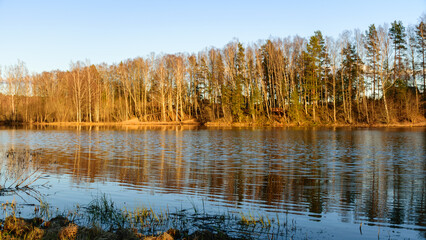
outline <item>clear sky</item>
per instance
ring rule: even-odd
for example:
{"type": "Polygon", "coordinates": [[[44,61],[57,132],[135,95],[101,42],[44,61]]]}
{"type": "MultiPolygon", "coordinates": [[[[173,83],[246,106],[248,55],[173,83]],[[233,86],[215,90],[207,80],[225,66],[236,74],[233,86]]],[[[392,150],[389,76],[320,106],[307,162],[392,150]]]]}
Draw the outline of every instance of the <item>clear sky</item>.
{"type": "Polygon", "coordinates": [[[0,0],[0,66],[4,67],[17,63],[18,58],[25,62],[30,72],[50,71],[55,69],[68,70],[72,61],[89,59],[94,65],[104,62],[109,64],[140,56],[144,57],[153,52],[157,53],[197,52],[211,46],[221,48],[235,38],[244,43],[256,42],[261,39],[299,35],[303,37],[310,37],[315,30],[321,30],[325,36],[337,37],[343,31],[358,28],[364,32],[371,23],[378,25],[401,19],[405,25],[417,23],[418,18],[426,11],[426,0],[307,0],[273,1],[267,0],[247,1],[219,0],[213,1],[159,0],[141,1],[119,0],[112,1],[106,0],[0,0]]]}

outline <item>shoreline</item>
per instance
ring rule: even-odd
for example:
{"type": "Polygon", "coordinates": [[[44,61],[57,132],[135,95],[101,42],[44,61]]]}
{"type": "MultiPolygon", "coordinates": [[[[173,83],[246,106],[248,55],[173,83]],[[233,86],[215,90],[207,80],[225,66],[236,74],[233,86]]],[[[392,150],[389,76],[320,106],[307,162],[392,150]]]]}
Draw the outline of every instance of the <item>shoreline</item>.
{"type": "MultiPolygon", "coordinates": [[[[52,123],[32,123],[27,125],[49,126],[201,126],[201,124],[199,123],[195,123],[173,122],[143,122],[137,123],[115,122],[80,122],[81,123],[75,122],[56,122],[52,123]]],[[[24,125],[26,125],[25,122],[24,125]]]]}
{"type": "Polygon", "coordinates": [[[403,123],[405,122],[397,123],[391,123],[387,124],[383,123],[374,123],[370,124],[364,123],[355,123],[351,124],[339,123],[304,123],[300,124],[294,123],[277,123],[267,124],[245,123],[235,123],[213,122],[208,122],[203,126],[210,127],[351,127],[374,128],[388,128],[411,127],[409,128],[416,127],[426,127],[426,120],[421,122],[411,123],[412,122],[403,123]]]}
{"type": "Polygon", "coordinates": [[[132,210],[117,207],[112,200],[104,195],[94,199],[82,208],[78,207],[51,214],[52,208],[48,205],[34,204],[34,214],[27,218],[21,216],[19,204],[14,201],[1,204],[4,217],[0,217],[0,239],[103,239],[182,240],[219,239],[225,240],[262,239],[270,235],[281,237],[289,231],[294,235],[298,234],[303,235],[300,230],[296,231],[294,224],[280,223],[277,214],[277,219],[269,218],[265,215],[254,216],[246,215],[242,212],[238,214],[222,213],[211,214],[206,212],[200,212],[196,210],[183,209],[172,212],[168,210],[155,211],[150,207],[138,207],[132,210]]]}
{"type": "Polygon", "coordinates": [[[173,228],[172,227],[167,230],[159,231],[151,234],[139,232],[137,227],[133,226],[129,226],[117,229],[111,229],[107,230],[102,228],[95,224],[88,226],[77,224],[72,220],[60,215],[47,220],[38,217],[30,218],[24,218],[13,216],[9,216],[0,221],[0,239],[33,239],[35,240],[42,239],[109,239],[116,240],[121,239],[144,240],[176,240],[181,239],[194,240],[207,239],[230,240],[242,240],[246,238],[231,237],[226,233],[219,230],[216,232],[209,230],[198,230],[192,233],[184,230],[173,228]]]}
{"type": "Polygon", "coordinates": [[[64,127],[71,126],[75,127],[80,126],[86,127],[97,126],[135,126],[154,126],[190,126],[199,127],[203,126],[208,128],[223,127],[280,127],[284,128],[289,127],[344,127],[367,128],[409,128],[426,127],[426,121],[414,123],[409,122],[405,123],[374,123],[370,124],[364,123],[356,123],[352,124],[340,123],[304,123],[300,124],[294,123],[270,123],[266,124],[252,123],[243,123],[213,122],[208,122],[204,124],[192,121],[186,122],[143,122],[125,121],[123,122],[54,122],[46,123],[48,122],[17,123],[8,124],[0,123],[0,126],[18,126],[22,125],[47,126],[57,126],[64,127]]]}
{"type": "Polygon", "coordinates": [[[193,119],[179,122],[180,121],[162,122],[142,122],[136,119],[132,119],[130,120],[118,122],[48,122],[40,122],[26,123],[22,123],[25,124],[43,126],[201,126],[202,124],[194,120],[193,119]]]}

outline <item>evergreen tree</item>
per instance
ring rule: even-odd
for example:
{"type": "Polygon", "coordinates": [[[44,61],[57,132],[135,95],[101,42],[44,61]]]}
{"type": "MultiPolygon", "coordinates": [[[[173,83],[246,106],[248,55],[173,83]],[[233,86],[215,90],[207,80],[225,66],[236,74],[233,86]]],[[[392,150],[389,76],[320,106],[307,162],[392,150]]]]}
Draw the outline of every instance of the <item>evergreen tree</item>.
{"type": "Polygon", "coordinates": [[[365,47],[367,51],[367,55],[369,71],[371,76],[372,76],[373,82],[372,81],[373,86],[372,88],[373,94],[373,98],[375,101],[376,95],[377,66],[379,59],[379,43],[378,34],[376,28],[374,24],[372,24],[371,26],[370,24],[368,31],[366,32],[365,47]]]}
{"type": "Polygon", "coordinates": [[[232,91],[232,112],[234,116],[235,119],[240,122],[242,120],[244,103],[244,98],[242,94],[243,89],[242,88],[243,84],[245,80],[245,68],[246,70],[245,61],[245,54],[244,52],[245,50],[241,43],[238,43],[238,47],[237,54],[235,62],[236,69],[235,76],[235,85],[232,91]]]}
{"type": "Polygon", "coordinates": [[[319,81],[322,77],[322,65],[326,56],[326,52],[325,41],[320,31],[316,31],[309,41],[305,57],[306,75],[305,73],[306,78],[307,86],[311,93],[310,101],[312,105],[314,123],[316,120],[316,108],[318,104],[320,87],[319,81]]]}
{"type": "Polygon", "coordinates": [[[360,66],[361,62],[359,57],[355,50],[355,46],[348,42],[342,50],[343,61],[342,62],[342,71],[345,73],[343,74],[342,91],[347,92],[342,96],[346,96],[346,100],[343,101],[344,106],[347,117],[348,122],[352,124],[353,117],[352,115],[353,111],[352,107],[352,103],[355,98],[355,95],[357,83],[360,73],[360,66]]]}
{"type": "Polygon", "coordinates": [[[423,81],[423,94],[426,95],[426,65],[425,61],[426,41],[426,23],[424,19],[416,26],[416,31],[418,46],[418,51],[421,57],[421,62],[423,81]]]}
{"type": "Polygon", "coordinates": [[[273,44],[271,40],[268,40],[261,48],[262,63],[263,73],[263,81],[265,88],[265,90],[264,94],[266,94],[265,108],[268,115],[268,117],[271,112],[273,107],[274,109],[276,105],[276,85],[272,63],[272,59],[273,44]]]}
{"type": "MultiPolygon", "coordinates": [[[[393,42],[395,54],[394,55],[394,81],[398,80],[399,85],[400,84],[401,76],[400,77],[401,71],[402,71],[404,66],[403,67],[402,57],[405,56],[406,44],[406,37],[405,28],[402,23],[401,21],[395,21],[391,24],[391,28],[389,30],[389,35],[393,42]]],[[[405,85],[406,87],[408,84],[406,80],[405,85]]]]}

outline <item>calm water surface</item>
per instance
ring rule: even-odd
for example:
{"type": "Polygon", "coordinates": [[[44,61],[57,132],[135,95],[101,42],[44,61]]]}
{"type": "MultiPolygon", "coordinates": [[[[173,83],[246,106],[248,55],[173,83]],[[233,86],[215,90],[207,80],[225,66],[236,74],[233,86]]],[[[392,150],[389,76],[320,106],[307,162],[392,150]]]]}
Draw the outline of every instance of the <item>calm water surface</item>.
{"type": "MultiPolygon", "coordinates": [[[[95,197],[105,193],[121,206],[129,208],[147,206],[159,209],[183,209],[197,207],[211,213],[241,212],[270,215],[275,218],[290,219],[306,230],[306,236],[315,237],[319,233],[326,238],[342,239],[395,238],[421,239],[426,237],[426,128],[392,129],[307,128],[217,129],[170,127],[146,128],[137,129],[91,128],[1,129],[0,134],[0,160],[1,168],[0,183],[14,178],[13,174],[28,174],[37,170],[44,175],[36,184],[48,183],[36,189],[43,193],[45,201],[60,209],[71,208],[77,204],[86,204],[95,197]],[[23,152],[25,156],[12,156],[11,152],[23,152]],[[359,228],[361,222],[363,227],[361,235],[359,228]]],[[[0,195],[1,203],[15,198],[18,202],[35,202],[30,196],[0,195]]]]}

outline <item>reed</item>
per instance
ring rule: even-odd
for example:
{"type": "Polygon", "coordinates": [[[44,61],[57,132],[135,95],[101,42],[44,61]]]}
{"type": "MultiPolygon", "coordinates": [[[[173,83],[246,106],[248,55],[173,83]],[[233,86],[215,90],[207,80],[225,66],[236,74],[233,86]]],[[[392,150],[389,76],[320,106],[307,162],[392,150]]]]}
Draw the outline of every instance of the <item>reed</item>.
{"type": "Polygon", "coordinates": [[[18,150],[12,148],[4,153],[4,158],[0,157],[0,161],[1,160],[7,159],[7,164],[0,162],[0,179],[2,183],[0,183],[0,194],[4,196],[10,196],[15,195],[20,197],[20,192],[28,195],[37,200],[43,195],[36,189],[39,187],[44,186],[48,183],[37,185],[35,184],[44,176],[40,172],[38,168],[33,168],[31,164],[34,160],[35,162],[38,157],[38,153],[35,151],[26,149],[18,150]]]}
{"type": "Polygon", "coordinates": [[[194,206],[188,209],[177,209],[171,213],[169,209],[163,210],[155,210],[151,207],[138,207],[130,210],[126,207],[120,208],[106,194],[94,198],[88,205],[78,205],[71,209],[61,212],[54,213],[53,208],[45,201],[40,200],[39,205],[35,207],[34,219],[38,219],[38,224],[34,225],[33,221],[23,220],[16,215],[17,205],[15,201],[3,203],[1,207],[6,217],[14,217],[7,220],[10,228],[14,223],[16,228],[24,228],[20,233],[3,231],[5,220],[0,227],[0,239],[24,239],[27,235],[34,239],[39,235],[44,239],[91,239],[101,237],[105,238],[138,239],[155,239],[161,236],[166,239],[288,239],[297,236],[298,229],[294,220],[291,225],[281,224],[277,213],[276,220],[267,215],[240,212],[239,214],[228,212],[220,214],[209,214],[204,209],[202,213],[194,206]],[[174,237],[167,238],[166,234],[174,237]],[[7,238],[10,234],[13,238],[7,238]]]}

